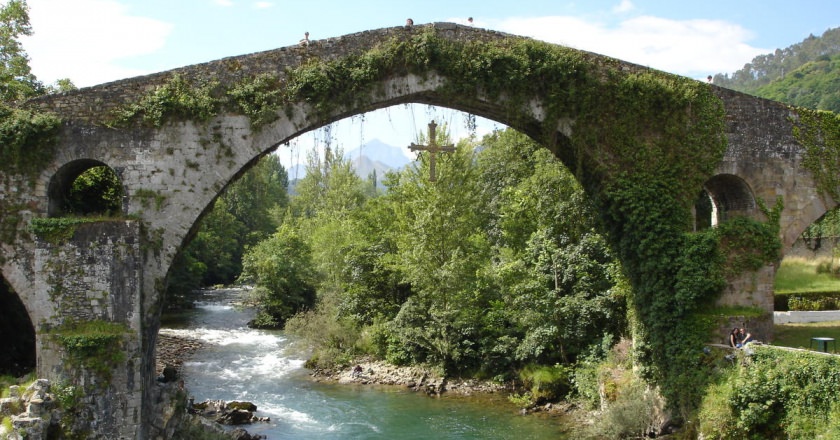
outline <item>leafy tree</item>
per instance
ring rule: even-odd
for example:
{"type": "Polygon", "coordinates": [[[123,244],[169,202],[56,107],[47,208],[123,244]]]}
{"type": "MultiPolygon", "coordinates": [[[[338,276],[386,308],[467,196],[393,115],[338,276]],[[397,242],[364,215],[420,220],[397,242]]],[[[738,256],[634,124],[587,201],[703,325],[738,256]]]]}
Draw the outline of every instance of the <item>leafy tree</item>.
{"type": "Polygon", "coordinates": [[[248,250],[243,258],[243,268],[241,280],[248,283],[253,283],[257,286],[255,290],[259,303],[259,313],[251,325],[258,327],[279,328],[295,313],[311,308],[315,303],[315,287],[316,279],[311,258],[311,250],[298,232],[288,225],[282,225],[275,234],[248,250]]]}
{"type": "Polygon", "coordinates": [[[121,181],[110,167],[103,165],[87,169],[74,180],[67,198],[65,211],[71,214],[82,215],[98,214],[102,215],[119,214],[121,209],[121,199],[123,194],[121,181]]]}
{"type": "Polygon", "coordinates": [[[828,29],[821,37],[810,36],[801,42],[782,49],[778,49],[772,54],[759,55],[741,69],[732,74],[717,74],[714,78],[714,84],[758,96],[783,102],[800,107],[840,112],[840,28],[828,29]]]}
{"type": "Polygon", "coordinates": [[[840,53],[840,28],[826,30],[820,38],[810,35],[801,42],[790,46],[784,49],[776,49],[774,53],[756,56],[752,61],[731,75],[718,73],[714,77],[714,84],[748,93],[756,94],[757,90],[766,85],[792,74],[806,64],[830,57],[840,53]]]}
{"type": "Polygon", "coordinates": [[[29,19],[29,8],[25,0],[9,0],[0,9],[0,101],[9,104],[18,103],[29,98],[45,93],[45,89],[32,73],[29,64],[29,59],[19,40],[20,36],[29,36],[33,34],[29,19]]]}
{"type": "MultiPolygon", "coordinates": [[[[482,281],[481,273],[489,259],[491,247],[483,231],[487,222],[486,203],[477,186],[478,182],[473,143],[461,140],[454,153],[438,156],[438,179],[434,184],[428,181],[429,169],[426,155],[421,155],[418,166],[407,169],[391,182],[384,200],[391,204],[394,215],[393,235],[396,248],[391,265],[411,287],[413,294],[403,305],[394,322],[395,335],[404,347],[416,347],[414,358],[439,364],[445,371],[452,372],[477,367],[480,358],[475,342],[479,338],[482,310],[489,305],[489,294],[482,281]]],[[[437,144],[448,143],[445,127],[438,132],[437,144]]]]}
{"type": "Polygon", "coordinates": [[[203,285],[229,284],[236,281],[242,271],[242,259],[246,248],[256,245],[261,239],[269,236],[275,231],[277,224],[272,212],[281,211],[288,205],[287,174],[276,155],[267,155],[261,159],[238,180],[230,184],[214,203],[212,208],[199,222],[194,236],[175,261],[170,271],[166,297],[168,305],[179,308],[189,301],[185,298],[192,291],[203,285]]]}
{"type": "MultiPolygon", "coordinates": [[[[289,321],[287,328],[315,344],[319,363],[329,365],[346,361],[348,355],[362,348],[395,363],[431,362],[449,373],[473,373],[511,378],[515,369],[530,365],[570,362],[590,347],[625,332],[625,284],[621,271],[603,237],[595,232],[592,212],[573,176],[549,153],[528,138],[510,129],[483,138],[479,149],[473,141],[460,141],[456,152],[438,156],[439,181],[429,182],[427,157],[423,153],[414,167],[385,176],[386,193],[373,198],[344,162],[328,155],[322,160],[310,155],[308,176],[301,181],[284,222],[309,243],[319,282],[318,306],[289,321]],[[358,335],[353,344],[345,336],[358,335]]],[[[438,144],[447,144],[445,128],[439,132],[438,144]]]]}
{"type": "Polygon", "coordinates": [[[192,298],[187,294],[198,287],[202,285],[202,280],[207,270],[206,265],[197,259],[189,252],[185,249],[181,250],[174,259],[169,273],[164,303],[167,311],[176,311],[192,308],[192,298]]]}
{"type": "Polygon", "coordinates": [[[592,344],[599,343],[605,333],[622,334],[626,326],[625,289],[619,266],[602,236],[594,231],[595,224],[593,211],[577,181],[550,153],[520,133],[507,129],[484,139],[486,147],[479,161],[491,181],[504,163],[519,163],[510,168],[521,170],[515,178],[508,178],[508,184],[499,190],[494,199],[498,210],[499,252],[496,265],[493,270],[503,306],[498,307],[495,318],[507,323],[509,331],[504,336],[517,343],[511,360],[520,363],[537,362],[547,366],[557,362],[572,362],[592,344]]]}
{"type": "Polygon", "coordinates": [[[320,159],[314,150],[309,156],[307,162],[307,174],[296,186],[297,195],[292,202],[291,209],[296,223],[306,237],[314,253],[313,260],[324,284],[334,286],[340,282],[346,250],[366,241],[358,232],[358,223],[355,213],[360,212],[367,199],[367,184],[356,175],[350,162],[342,158],[340,148],[334,155],[328,148],[324,160],[320,159]]]}
{"type": "Polygon", "coordinates": [[[187,248],[188,258],[201,262],[204,269],[199,285],[229,284],[237,278],[241,271],[241,260],[245,245],[246,238],[249,232],[245,224],[229,211],[227,198],[220,197],[215,203],[213,208],[201,222],[198,232],[187,248]]]}
{"type": "Polygon", "coordinates": [[[269,154],[260,159],[254,167],[250,169],[228,187],[222,195],[226,205],[224,209],[236,218],[246,229],[248,236],[245,240],[245,245],[252,245],[271,234],[276,228],[278,224],[271,215],[272,210],[288,206],[288,176],[277,155],[269,154]]]}
{"type": "Polygon", "coordinates": [[[73,82],[68,78],[58,79],[55,84],[48,86],[48,93],[59,93],[77,90],[77,88],[73,82]]]}

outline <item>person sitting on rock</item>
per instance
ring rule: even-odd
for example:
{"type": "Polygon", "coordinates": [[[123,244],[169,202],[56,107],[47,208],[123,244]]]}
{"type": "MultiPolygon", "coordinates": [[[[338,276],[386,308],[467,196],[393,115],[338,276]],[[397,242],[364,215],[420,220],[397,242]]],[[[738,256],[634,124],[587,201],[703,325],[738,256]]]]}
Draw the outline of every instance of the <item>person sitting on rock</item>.
{"type": "Polygon", "coordinates": [[[734,348],[738,348],[738,343],[739,345],[741,341],[739,335],[739,328],[735,327],[731,331],[729,335],[729,343],[730,347],[734,348]]]}
{"type": "Polygon", "coordinates": [[[362,365],[356,365],[353,370],[351,376],[355,378],[360,376],[363,370],[361,366],[362,365]]]}
{"type": "Polygon", "coordinates": [[[751,334],[746,331],[744,327],[739,329],[740,343],[736,344],[736,348],[743,348],[747,343],[751,342],[755,341],[754,340],[751,334]]]}

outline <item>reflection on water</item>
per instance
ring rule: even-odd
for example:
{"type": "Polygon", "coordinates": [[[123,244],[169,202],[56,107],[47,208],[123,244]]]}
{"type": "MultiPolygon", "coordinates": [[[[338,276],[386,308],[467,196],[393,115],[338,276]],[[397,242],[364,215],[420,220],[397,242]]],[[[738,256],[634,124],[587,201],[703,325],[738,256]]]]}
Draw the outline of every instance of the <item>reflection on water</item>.
{"type": "Polygon", "coordinates": [[[233,305],[241,292],[233,290],[206,291],[196,309],[184,315],[180,323],[169,321],[161,332],[200,339],[207,344],[183,364],[183,374],[188,388],[196,403],[207,399],[246,400],[257,404],[258,415],[271,417],[271,423],[256,423],[245,428],[250,432],[267,435],[269,439],[512,439],[518,440],[564,438],[562,423],[556,418],[535,416],[521,417],[501,396],[457,397],[432,398],[398,387],[341,385],[318,383],[309,380],[307,370],[303,368],[304,359],[292,350],[293,342],[281,332],[249,329],[245,325],[253,316],[253,310],[233,305]]]}

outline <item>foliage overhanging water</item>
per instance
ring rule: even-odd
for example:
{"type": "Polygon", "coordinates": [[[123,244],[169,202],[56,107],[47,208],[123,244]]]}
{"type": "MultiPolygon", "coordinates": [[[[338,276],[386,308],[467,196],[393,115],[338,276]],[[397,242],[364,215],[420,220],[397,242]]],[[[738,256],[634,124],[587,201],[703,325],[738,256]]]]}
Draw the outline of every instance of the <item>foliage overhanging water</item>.
{"type": "Polygon", "coordinates": [[[249,329],[245,325],[253,315],[253,310],[234,306],[239,294],[231,290],[205,291],[196,308],[180,321],[164,323],[164,332],[201,339],[206,345],[185,362],[182,370],[189,392],[196,402],[212,399],[252,401],[258,408],[258,415],[270,417],[271,423],[258,423],[245,427],[250,433],[267,435],[268,439],[422,439],[435,438],[458,439],[513,439],[517,440],[563,438],[568,429],[559,418],[534,415],[523,417],[502,396],[454,397],[433,398],[398,387],[339,385],[313,382],[307,378],[308,372],[303,366],[304,359],[292,350],[293,341],[281,332],[249,329]]]}

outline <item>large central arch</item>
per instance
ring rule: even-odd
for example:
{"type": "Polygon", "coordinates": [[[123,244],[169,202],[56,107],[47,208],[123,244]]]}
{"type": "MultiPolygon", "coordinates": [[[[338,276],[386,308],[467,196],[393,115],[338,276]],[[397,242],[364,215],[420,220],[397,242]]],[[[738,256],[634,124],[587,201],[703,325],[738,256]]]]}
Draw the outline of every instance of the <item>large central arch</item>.
{"type": "MultiPolygon", "coordinates": [[[[126,343],[125,377],[107,394],[123,408],[110,432],[126,437],[147,438],[154,367],[154,347],[167,271],[197,222],[221,191],[259,158],[293,138],[343,118],[402,103],[422,103],[452,108],[494,120],[523,132],[553,152],[574,173],[597,205],[636,291],[635,304],[646,335],[646,359],[660,381],[677,375],[681,364],[668,365],[667,359],[682,348],[667,343],[667,326],[677,327],[703,303],[714,303],[721,286],[705,288],[701,279],[719,275],[695,262],[717,255],[713,235],[693,235],[692,206],[704,188],[731,206],[731,195],[755,195],[759,205],[773,206],[777,197],[785,199],[778,213],[774,243],[798,235],[799,223],[807,225],[836,203],[801,164],[807,150],[794,135],[798,112],[777,104],[606,57],[510,35],[446,23],[383,29],[231,58],[38,99],[30,107],[55,113],[61,122],[31,168],[12,168],[2,181],[0,204],[4,218],[2,273],[31,312],[41,342],[47,331],[73,319],[56,306],[66,296],[89,296],[89,291],[109,291],[80,306],[75,315],[122,323],[137,336],[126,343]],[[121,182],[123,192],[120,221],[73,228],[64,240],[48,241],[30,226],[55,213],[66,177],[93,163],[109,166],[121,182]],[[86,252],[94,246],[110,251],[121,263],[109,264],[86,252]],[[727,183],[742,181],[751,191],[727,191],[727,183]],[[73,272],[66,267],[81,256],[86,259],[73,272]]],[[[728,287],[735,304],[764,307],[772,291],[772,255],[760,261],[768,266],[742,268],[747,272],[771,272],[740,284],[730,279],[728,287]]],[[[39,372],[56,375],[62,357],[46,344],[39,344],[39,372]]],[[[739,198],[738,210],[756,206],[739,198]]],[[[751,210],[745,214],[763,220],[761,211],[751,210]]]]}

